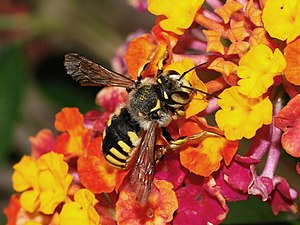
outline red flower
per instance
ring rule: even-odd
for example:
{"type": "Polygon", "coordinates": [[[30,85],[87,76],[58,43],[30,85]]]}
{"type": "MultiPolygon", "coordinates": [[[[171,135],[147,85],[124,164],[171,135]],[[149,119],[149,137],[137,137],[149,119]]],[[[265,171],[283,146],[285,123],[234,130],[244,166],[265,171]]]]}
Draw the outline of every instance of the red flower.
{"type": "Polygon", "coordinates": [[[289,185],[285,179],[280,177],[276,177],[274,181],[274,186],[275,186],[270,198],[268,201],[270,204],[272,208],[273,213],[276,215],[280,212],[291,211],[289,212],[296,213],[297,211],[297,206],[295,202],[297,195],[296,191],[290,188],[289,185]]]}
{"type": "Polygon", "coordinates": [[[221,194],[217,187],[215,186],[215,182],[213,178],[205,178],[190,174],[188,174],[186,178],[183,186],[176,191],[176,195],[178,199],[179,206],[178,207],[177,213],[174,219],[173,224],[179,224],[177,225],[186,224],[192,225],[207,224],[209,223],[214,224],[218,224],[225,219],[228,212],[228,208],[226,204],[225,199],[221,194]]]}
{"type": "Polygon", "coordinates": [[[299,94],[289,101],[289,102],[278,114],[275,118],[275,126],[279,128],[284,132],[282,136],[281,141],[282,144],[284,149],[291,155],[295,157],[300,157],[300,144],[299,140],[300,130],[300,110],[299,106],[300,102],[300,94],[299,94]]]}
{"type": "Polygon", "coordinates": [[[33,136],[29,138],[31,145],[32,156],[37,159],[38,158],[42,155],[55,149],[55,145],[56,139],[53,134],[51,130],[47,129],[43,129],[38,132],[36,136],[33,136]]]}

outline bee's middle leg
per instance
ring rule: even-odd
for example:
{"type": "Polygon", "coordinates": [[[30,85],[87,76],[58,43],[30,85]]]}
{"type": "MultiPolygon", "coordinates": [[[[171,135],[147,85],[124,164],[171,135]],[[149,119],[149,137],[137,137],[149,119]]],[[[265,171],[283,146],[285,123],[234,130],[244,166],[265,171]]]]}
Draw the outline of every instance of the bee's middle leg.
{"type": "Polygon", "coordinates": [[[163,156],[168,150],[174,151],[178,149],[183,146],[183,145],[189,141],[199,139],[206,135],[213,136],[221,136],[217,134],[212,132],[206,131],[201,132],[190,136],[184,136],[180,137],[176,140],[174,140],[166,129],[167,128],[162,127],[162,133],[166,140],[168,141],[169,145],[162,148],[158,151],[157,150],[158,158],[163,156]]]}

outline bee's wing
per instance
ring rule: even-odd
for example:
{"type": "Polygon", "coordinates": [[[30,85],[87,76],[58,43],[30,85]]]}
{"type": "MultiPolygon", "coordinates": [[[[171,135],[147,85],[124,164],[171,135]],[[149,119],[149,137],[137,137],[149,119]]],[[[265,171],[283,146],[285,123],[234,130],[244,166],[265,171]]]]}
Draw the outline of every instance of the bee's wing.
{"type": "Polygon", "coordinates": [[[137,160],[131,173],[130,184],[137,199],[143,206],[147,201],[151,191],[154,178],[155,164],[154,156],[155,152],[155,148],[156,132],[158,124],[156,122],[152,122],[148,130],[147,130],[143,140],[141,146],[137,160]]]}
{"type": "Polygon", "coordinates": [[[64,64],[68,74],[71,75],[74,80],[79,82],[83,86],[115,86],[127,88],[131,89],[134,88],[135,82],[134,80],[124,75],[111,71],[96,63],[86,58],[75,53],[70,53],[65,55],[65,59],[64,64]]]}

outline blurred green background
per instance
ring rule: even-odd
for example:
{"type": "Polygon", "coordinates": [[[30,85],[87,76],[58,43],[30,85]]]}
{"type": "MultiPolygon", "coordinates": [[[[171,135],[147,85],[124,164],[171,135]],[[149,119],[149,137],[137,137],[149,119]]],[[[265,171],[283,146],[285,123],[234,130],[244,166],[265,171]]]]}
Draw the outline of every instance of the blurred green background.
{"type": "MultiPolygon", "coordinates": [[[[81,87],[66,74],[63,64],[64,53],[77,52],[102,64],[109,68],[111,61],[119,47],[125,42],[127,35],[139,29],[150,30],[155,22],[155,17],[146,12],[139,12],[133,8],[124,0],[54,0],[44,1],[0,0],[0,180],[0,212],[7,206],[9,198],[12,192],[11,179],[13,164],[19,161],[23,154],[30,154],[30,145],[27,137],[35,135],[41,128],[49,128],[53,130],[54,115],[64,106],[77,106],[82,113],[95,108],[94,99],[99,88],[87,88],[81,87]]],[[[226,223],[236,223],[234,224],[284,221],[292,219],[294,224],[298,224],[293,216],[282,214],[278,217],[274,217],[268,204],[260,202],[257,198],[252,198],[248,201],[232,204],[226,223]]],[[[288,180],[293,187],[299,185],[299,176],[290,172],[290,164],[296,161],[287,156],[280,164],[280,175],[289,175],[288,180]]],[[[0,224],[5,224],[5,217],[0,213],[0,224]]]]}

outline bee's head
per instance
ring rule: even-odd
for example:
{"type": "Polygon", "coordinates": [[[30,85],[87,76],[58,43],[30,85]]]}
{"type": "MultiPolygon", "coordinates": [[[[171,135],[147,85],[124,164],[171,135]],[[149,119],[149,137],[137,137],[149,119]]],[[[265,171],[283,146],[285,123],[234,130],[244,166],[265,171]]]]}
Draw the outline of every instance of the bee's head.
{"type": "Polygon", "coordinates": [[[176,106],[181,107],[181,106],[186,104],[190,101],[190,97],[193,89],[190,83],[185,79],[184,78],[180,79],[180,75],[179,74],[174,72],[175,71],[170,71],[169,70],[170,74],[163,76],[159,77],[158,79],[158,83],[160,84],[162,92],[163,92],[162,95],[163,97],[170,106],[177,108],[176,106]]]}

